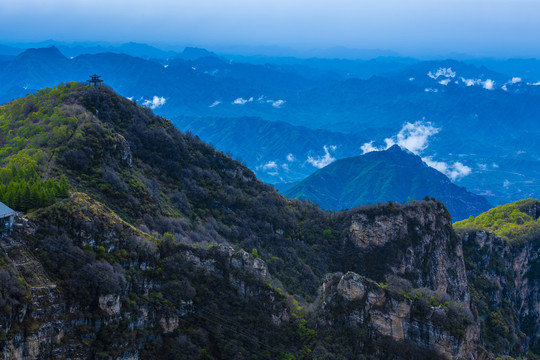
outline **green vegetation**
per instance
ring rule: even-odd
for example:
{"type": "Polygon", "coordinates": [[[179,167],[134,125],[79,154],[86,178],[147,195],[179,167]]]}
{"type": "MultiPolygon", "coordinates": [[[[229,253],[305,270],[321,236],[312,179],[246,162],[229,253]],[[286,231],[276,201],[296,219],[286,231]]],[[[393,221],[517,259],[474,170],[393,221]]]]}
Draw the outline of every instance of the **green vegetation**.
{"type": "Polygon", "coordinates": [[[25,212],[34,209],[51,205],[57,200],[68,197],[69,195],[69,187],[66,177],[62,176],[59,181],[55,181],[51,180],[43,181],[33,167],[25,169],[21,168],[18,169],[12,165],[10,167],[4,168],[0,168],[0,201],[4,203],[15,210],[25,212]]]}
{"type": "Polygon", "coordinates": [[[498,206],[476,217],[471,217],[465,220],[454,223],[454,228],[457,229],[482,231],[483,230],[489,231],[499,236],[506,238],[511,241],[521,240],[534,237],[540,234],[540,219],[537,214],[540,212],[540,201],[535,199],[526,199],[507,204],[498,206]]]}

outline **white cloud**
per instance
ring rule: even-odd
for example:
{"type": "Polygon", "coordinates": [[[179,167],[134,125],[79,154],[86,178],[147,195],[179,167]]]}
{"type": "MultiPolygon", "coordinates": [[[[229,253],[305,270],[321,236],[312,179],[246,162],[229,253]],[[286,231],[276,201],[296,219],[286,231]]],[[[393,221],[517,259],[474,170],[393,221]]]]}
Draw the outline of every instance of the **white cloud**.
{"type": "Polygon", "coordinates": [[[432,92],[437,93],[438,91],[438,89],[426,88],[425,87],[425,92],[432,92]]]}
{"type": "Polygon", "coordinates": [[[296,160],[296,159],[292,153],[289,153],[286,158],[287,160],[287,161],[291,162],[296,160]]]}
{"type": "Polygon", "coordinates": [[[220,102],[222,101],[215,101],[208,107],[212,108],[222,103],[220,102]]]}
{"type": "Polygon", "coordinates": [[[285,171],[289,171],[289,167],[288,164],[284,163],[281,165],[282,169],[284,169],[285,171]]]}
{"type": "Polygon", "coordinates": [[[492,166],[494,168],[499,168],[499,165],[495,163],[493,163],[492,166]]]}
{"type": "Polygon", "coordinates": [[[432,157],[425,157],[421,159],[429,166],[435,169],[449,177],[453,181],[460,178],[464,177],[468,175],[472,172],[471,168],[465,165],[460,162],[455,162],[452,164],[447,163],[433,160],[432,157]]]}
{"type": "Polygon", "coordinates": [[[231,103],[234,105],[243,105],[249,102],[251,102],[253,101],[253,97],[251,97],[248,99],[246,100],[241,97],[236,99],[231,103]]]}
{"type": "Polygon", "coordinates": [[[267,170],[277,169],[278,167],[278,166],[275,161],[270,161],[260,167],[261,169],[266,171],[267,170]]]}
{"type": "Polygon", "coordinates": [[[409,78],[409,81],[414,81],[415,79],[416,78],[413,77],[409,78]]]}
{"type": "Polygon", "coordinates": [[[514,84],[518,83],[522,81],[522,78],[518,77],[514,77],[511,79],[511,83],[514,84]]]}
{"type": "Polygon", "coordinates": [[[151,100],[144,100],[142,104],[144,106],[152,108],[150,109],[155,109],[160,107],[164,105],[166,103],[166,99],[163,97],[153,96],[153,99],[151,100]]]}
{"type": "Polygon", "coordinates": [[[429,137],[438,133],[441,129],[435,127],[429,122],[418,121],[414,123],[405,123],[397,135],[393,137],[385,139],[385,146],[381,147],[377,147],[373,145],[373,141],[363,144],[361,147],[363,154],[374,151],[380,151],[385,150],[396,144],[403,148],[404,148],[417,155],[426,149],[429,144],[429,137]]]}
{"type": "Polygon", "coordinates": [[[481,80],[479,79],[466,79],[462,77],[459,79],[467,85],[465,86],[472,86],[477,85],[481,83],[481,80]]]}
{"type": "Polygon", "coordinates": [[[164,66],[164,68],[166,68],[170,65],[166,64],[162,66],[164,66]]]}
{"type": "Polygon", "coordinates": [[[448,79],[444,79],[440,81],[439,80],[439,84],[446,86],[450,83],[451,80],[447,78],[448,79]]]}
{"type": "Polygon", "coordinates": [[[487,169],[487,164],[479,164],[481,163],[477,164],[480,170],[486,171],[487,169]]]}
{"type": "Polygon", "coordinates": [[[396,143],[403,148],[407,149],[417,155],[428,147],[429,137],[438,133],[440,129],[433,126],[430,122],[424,123],[420,121],[413,123],[406,123],[397,135],[397,141],[390,139],[386,139],[385,141],[388,147],[396,143]]]}
{"type": "MultiPolygon", "coordinates": [[[[325,145],[323,148],[325,152],[325,156],[318,156],[317,158],[310,156],[308,156],[307,162],[317,168],[322,168],[330,164],[336,160],[330,153],[329,148],[325,145]]],[[[333,145],[331,145],[330,148],[333,152],[337,148],[333,145]]]]}
{"type": "Polygon", "coordinates": [[[440,77],[453,78],[457,75],[456,74],[451,68],[439,68],[434,74],[431,70],[427,75],[431,78],[433,79],[437,79],[440,77]]]}
{"type": "Polygon", "coordinates": [[[270,99],[270,103],[271,102],[273,107],[276,108],[280,108],[285,102],[285,100],[283,100],[279,99],[281,100],[271,101],[270,99]]]}
{"type": "Polygon", "coordinates": [[[505,179],[503,185],[504,187],[508,189],[509,188],[511,184],[509,180],[505,179]]]}
{"type": "Polygon", "coordinates": [[[482,82],[483,86],[483,88],[489,90],[493,90],[494,88],[495,82],[493,80],[489,79],[485,80],[487,81],[482,82]]]}
{"type": "Polygon", "coordinates": [[[528,83],[529,85],[536,86],[540,86],[540,81],[533,83],[528,83]]]}
{"type": "Polygon", "coordinates": [[[502,86],[502,90],[507,91],[508,91],[508,89],[506,85],[506,84],[502,86]]]}
{"type": "Polygon", "coordinates": [[[365,143],[361,146],[362,154],[365,154],[370,152],[384,150],[382,149],[374,147],[373,144],[374,141],[369,141],[371,142],[365,143]]]}

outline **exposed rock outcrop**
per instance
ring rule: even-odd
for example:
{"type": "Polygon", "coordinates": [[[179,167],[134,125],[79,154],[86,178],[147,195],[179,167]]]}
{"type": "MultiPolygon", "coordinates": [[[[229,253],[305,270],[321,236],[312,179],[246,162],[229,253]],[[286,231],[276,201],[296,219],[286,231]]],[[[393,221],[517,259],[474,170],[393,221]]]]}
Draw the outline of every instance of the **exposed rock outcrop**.
{"type": "Polygon", "coordinates": [[[540,239],[532,239],[520,241],[510,242],[491,233],[482,231],[462,232],[463,242],[472,297],[472,307],[478,315],[480,320],[486,324],[486,331],[483,335],[489,350],[501,353],[526,354],[529,349],[540,350],[540,239]]]}
{"type": "Polygon", "coordinates": [[[456,304],[439,305],[435,306],[426,304],[424,299],[418,296],[409,297],[388,290],[384,287],[364,277],[354,273],[349,272],[344,275],[340,273],[331,274],[327,276],[324,283],[321,303],[317,319],[319,326],[341,326],[345,324],[353,326],[367,326],[368,330],[373,332],[375,337],[382,336],[391,337],[394,341],[399,342],[405,347],[412,345],[430,351],[434,351],[445,358],[452,359],[476,359],[484,353],[478,347],[480,335],[480,328],[473,320],[467,308],[462,305],[456,304]]]}
{"type": "Polygon", "coordinates": [[[357,263],[351,269],[377,281],[383,281],[390,273],[410,280],[415,287],[425,287],[447,293],[456,300],[468,304],[469,296],[461,241],[453,231],[449,214],[442,203],[431,201],[420,201],[408,206],[387,206],[380,208],[375,206],[353,210],[349,232],[349,240],[357,256],[357,263]]]}

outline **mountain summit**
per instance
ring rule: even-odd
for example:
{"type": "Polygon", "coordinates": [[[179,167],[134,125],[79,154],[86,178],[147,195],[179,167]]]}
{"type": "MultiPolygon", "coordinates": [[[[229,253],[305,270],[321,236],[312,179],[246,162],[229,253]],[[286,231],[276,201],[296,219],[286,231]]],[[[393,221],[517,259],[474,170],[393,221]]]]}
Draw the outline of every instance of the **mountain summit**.
{"type": "Polygon", "coordinates": [[[338,160],[314,173],[304,180],[285,192],[285,196],[308,199],[316,203],[323,208],[338,210],[355,207],[359,205],[390,201],[403,202],[422,199],[427,196],[437,198],[444,202],[454,221],[463,219],[486,211],[491,207],[488,201],[482,197],[469,192],[464,188],[454,184],[443,174],[425,164],[420,157],[402,149],[397,144],[386,150],[371,152],[361,156],[347,158],[338,160]]]}

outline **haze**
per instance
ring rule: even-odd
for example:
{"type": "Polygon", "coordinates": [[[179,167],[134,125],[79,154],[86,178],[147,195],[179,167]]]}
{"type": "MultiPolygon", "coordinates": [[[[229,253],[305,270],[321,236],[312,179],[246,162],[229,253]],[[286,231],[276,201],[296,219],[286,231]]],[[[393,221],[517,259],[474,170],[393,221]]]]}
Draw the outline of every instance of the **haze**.
{"type": "Polygon", "coordinates": [[[0,41],[6,43],[42,41],[48,39],[71,42],[75,41],[142,42],[157,45],[193,45],[214,48],[233,46],[275,46],[301,49],[343,47],[359,49],[385,49],[411,56],[464,53],[474,56],[519,57],[540,56],[540,43],[536,40],[540,30],[540,0],[456,0],[452,1],[426,0],[401,1],[397,0],[360,1],[356,0],[230,0],[226,1],[210,0],[184,1],[162,0],[153,1],[69,0],[0,0],[0,41]]]}

